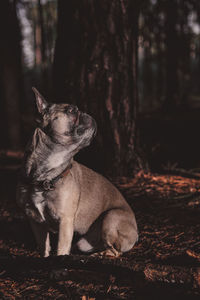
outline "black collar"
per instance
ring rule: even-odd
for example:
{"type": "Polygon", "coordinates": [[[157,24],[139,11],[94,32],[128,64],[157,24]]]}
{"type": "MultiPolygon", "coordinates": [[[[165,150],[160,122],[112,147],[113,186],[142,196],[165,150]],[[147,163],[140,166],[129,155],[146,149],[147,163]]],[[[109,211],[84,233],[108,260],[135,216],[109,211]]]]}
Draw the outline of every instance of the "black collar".
{"type": "Polygon", "coordinates": [[[63,172],[54,178],[50,180],[36,181],[31,179],[24,176],[20,176],[21,182],[27,184],[44,189],[46,191],[54,190],[55,189],[55,185],[58,180],[65,177],[69,174],[70,170],[72,167],[71,163],[63,172]]]}

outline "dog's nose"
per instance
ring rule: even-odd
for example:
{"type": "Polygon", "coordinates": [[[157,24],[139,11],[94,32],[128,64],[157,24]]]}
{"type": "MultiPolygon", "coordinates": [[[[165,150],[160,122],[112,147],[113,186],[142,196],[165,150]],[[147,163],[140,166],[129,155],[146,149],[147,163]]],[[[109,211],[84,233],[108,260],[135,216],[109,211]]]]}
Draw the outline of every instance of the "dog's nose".
{"type": "Polygon", "coordinates": [[[78,107],[73,105],[69,105],[67,109],[67,113],[72,114],[76,114],[78,111],[78,107]]]}

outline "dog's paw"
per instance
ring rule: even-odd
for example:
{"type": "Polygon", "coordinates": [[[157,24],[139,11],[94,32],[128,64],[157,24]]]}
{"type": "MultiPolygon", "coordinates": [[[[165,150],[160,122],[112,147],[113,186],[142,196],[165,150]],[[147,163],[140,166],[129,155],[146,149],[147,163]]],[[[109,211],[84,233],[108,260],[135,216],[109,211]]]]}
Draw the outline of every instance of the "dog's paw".
{"type": "Polygon", "coordinates": [[[103,251],[99,252],[97,252],[90,255],[93,257],[99,257],[101,258],[106,257],[111,258],[115,258],[119,257],[122,253],[117,251],[114,247],[111,247],[103,251]]]}
{"type": "Polygon", "coordinates": [[[62,268],[64,269],[53,270],[51,271],[49,276],[51,280],[63,280],[67,278],[68,274],[68,269],[64,268],[66,269],[62,268]]]}

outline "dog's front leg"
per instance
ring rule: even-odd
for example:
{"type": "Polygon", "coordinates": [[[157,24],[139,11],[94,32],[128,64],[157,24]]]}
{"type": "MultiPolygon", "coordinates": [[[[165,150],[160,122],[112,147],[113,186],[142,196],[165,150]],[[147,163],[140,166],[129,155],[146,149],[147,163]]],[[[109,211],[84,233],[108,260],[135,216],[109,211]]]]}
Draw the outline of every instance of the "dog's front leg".
{"type": "Polygon", "coordinates": [[[51,248],[50,246],[50,242],[49,233],[47,230],[46,226],[43,224],[38,223],[33,220],[31,220],[30,223],[36,240],[40,253],[41,256],[44,257],[48,257],[50,253],[51,248]]]}
{"type": "Polygon", "coordinates": [[[70,253],[72,241],[74,230],[74,218],[70,217],[65,217],[60,220],[59,228],[58,243],[57,255],[69,255],[70,253]]]}

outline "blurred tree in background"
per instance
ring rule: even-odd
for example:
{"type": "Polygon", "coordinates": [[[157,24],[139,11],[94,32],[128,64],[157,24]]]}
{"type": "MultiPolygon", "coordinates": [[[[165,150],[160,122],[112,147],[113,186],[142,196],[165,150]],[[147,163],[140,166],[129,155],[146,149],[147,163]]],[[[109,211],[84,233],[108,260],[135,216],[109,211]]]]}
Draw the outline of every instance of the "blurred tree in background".
{"type": "Polygon", "coordinates": [[[120,173],[125,173],[128,165],[131,170],[137,171],[143,168],[143,162],[137,154],[136,135],[136,129],[135,124],[136,120],[138,99],[137,72],[138,30],[138,20],[140,8],[139,1],[126,0],[100,1],[87,0],[83,1],[74,1],[70,3],[62,0],[58,0],[58,32],[55,51],[54,72],[54,81],[56,93],[56,99],[66,100],[77,105],[83,110],[92,114],[97,121],[98,127],[98,143],[101,156],[98,154],[98,159],[103,159],[104,168],[109,169],[111,166],[120,173]]]}
{"type": "Polygon", "coordinates": [[[125,0],[99,1],[85,0],[81,1],[49,0],[1,0],[1,19],[0,75],[1,119],[1,143],[0,148],[18,148],[23,146],[34,125],[33,119],[34,103],[31,86],[35,86],[51,101],[76,103],[80,108],[92,114],[98,122],[97,150],[91,149],[93,157],[98,160],[100,165],[113,166],[120,173],[126,172],[128,168],[138,170],[145,167],[140,153],[137,130],[138,126],[137,119],[147,114],[160,113],[164,116],[200,107],[200,4],[198,0],[125,0]]]}
{"type": "Polygon", "coordinates": [[[0,111],[0,119],[1,129],[0,133],[1,145],[4,147],[10,147],[14,149],[19,149],[20,145],[20,113],[22,89],[21,64],[20,32],[19,27],[18,21],[16,13],[16,1],[10,2],[6,0],[2,0],[0,6],[1,4],[0,13],[0,32],[1,36],[0,57],[0,97],[2,105],[0,111]]]}
{"type": "Polygon", "coordinates": [[[140,76],[140,83],[144,90],[140,89],[141,95],[141,102],[145,103],[144,107],[141,103],[141,111],[146,106],[148,110],[154,110],[159,107],[169,112],[186,105],[194,99],[196,99],[196,94],[200,93],[198,79],[196,76],[199,71],[196,67],[199,61],[199,36],[200,31],[198,15],[199,11],[199,2],[194,0],[169,0],[151,1],[144,1],[140,16],[140,37],[139,58],[141,61],[141,67],[139,68],[140,76]],[[147,101],[148,97],[154,101],[147,101]],[[154,107],[150,107],[152,103],[154,107]]]}

